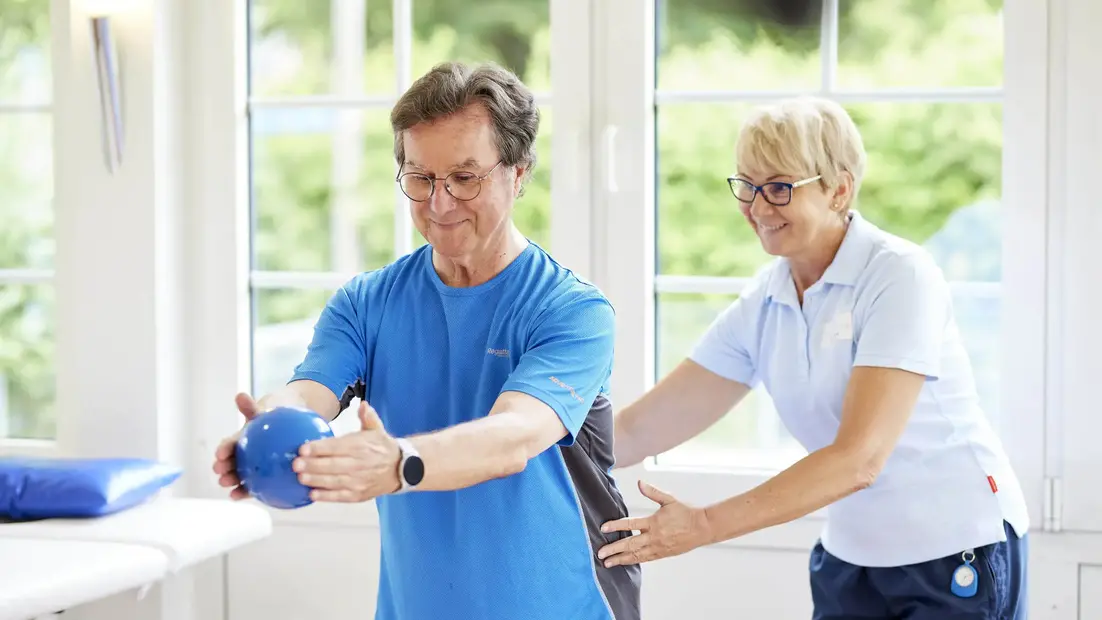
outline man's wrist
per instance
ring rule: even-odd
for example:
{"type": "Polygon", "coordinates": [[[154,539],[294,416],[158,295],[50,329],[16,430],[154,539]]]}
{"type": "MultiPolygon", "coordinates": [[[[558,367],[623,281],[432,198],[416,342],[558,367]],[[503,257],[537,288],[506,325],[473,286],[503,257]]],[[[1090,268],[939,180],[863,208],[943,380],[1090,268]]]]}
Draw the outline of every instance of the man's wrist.
{"type": "Polygon", "coordinates": [[[267,394],[255,401],[258,412],[267,412],[279,407],[298,408],[306,408],[307,406],[304,400],[297,395],[291,396],[278,392],[267,394]]]}
{"type": "Polygon", "coordinates": [[[400,493],[415,490],[422,481],[424,476],[424,465],[418,450],[411,440],[404,438],[395,438],[397,457],[397,462],[394,470],[396,478],[396,486],[395,493],[400,493]]]}

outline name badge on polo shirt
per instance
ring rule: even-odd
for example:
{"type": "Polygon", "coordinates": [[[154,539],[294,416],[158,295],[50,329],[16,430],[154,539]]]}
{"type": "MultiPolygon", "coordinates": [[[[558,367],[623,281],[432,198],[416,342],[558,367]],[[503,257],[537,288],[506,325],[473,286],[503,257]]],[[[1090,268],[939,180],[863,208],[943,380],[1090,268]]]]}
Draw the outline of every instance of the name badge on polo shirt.
{"type": "Polygon", "coordinates": [[[853,336],[852,313],[847,311],[836,314],[824,327],[822,334],[822,345],[824,348],[829,347],[841,341],[852,341],[853,336]]]}

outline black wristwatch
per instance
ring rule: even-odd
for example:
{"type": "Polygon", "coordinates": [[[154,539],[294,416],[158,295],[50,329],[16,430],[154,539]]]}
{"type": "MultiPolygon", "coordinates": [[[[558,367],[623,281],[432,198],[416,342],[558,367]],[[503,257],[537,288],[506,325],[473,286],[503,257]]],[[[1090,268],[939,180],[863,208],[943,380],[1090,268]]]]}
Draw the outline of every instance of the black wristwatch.
{"type": "Polygon", "coordinates": [[[400,456],[398,468],[398,476],[400,483],[400,489],[395,493],[403,493],[414,489],[420,484],[424,477],[425,470],[423,461],[412,442],[404,438],[396,438],[400,451],[400,456]]]}

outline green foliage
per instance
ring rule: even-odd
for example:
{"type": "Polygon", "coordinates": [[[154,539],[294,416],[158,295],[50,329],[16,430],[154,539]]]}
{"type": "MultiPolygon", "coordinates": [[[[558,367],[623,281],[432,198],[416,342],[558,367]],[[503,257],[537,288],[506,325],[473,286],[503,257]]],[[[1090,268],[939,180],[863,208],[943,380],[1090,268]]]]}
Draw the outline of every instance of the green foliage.
{"type": "MultiPolygon", "coordinates": [[[[0,5],[0,67],[7,69],[18,52],[31,46],[45,48],[49,29],[49,0],[4,0],[0,5]]],[[[0,85],[6,85],[2,80],[8,72],[0,70],[0,85]]]]}
{"type": "MultiPolygon", "coordinates": [[[[8,433],[18,436],[43,437],[53,435],[53,403],[55,391],[53,377],[53,290],[48,285],[0,284],[0,408],[7,407],[8,433]]],[[[53,260],[50,157],[52,136],[47,115],[26,114],[0,118],[0,268],[49,268],[53,260]]],[[[40,103],[47,99],[49,60],[47,41],[49,29],[48,0],[0,0],[0,101],[40,103]]]]}

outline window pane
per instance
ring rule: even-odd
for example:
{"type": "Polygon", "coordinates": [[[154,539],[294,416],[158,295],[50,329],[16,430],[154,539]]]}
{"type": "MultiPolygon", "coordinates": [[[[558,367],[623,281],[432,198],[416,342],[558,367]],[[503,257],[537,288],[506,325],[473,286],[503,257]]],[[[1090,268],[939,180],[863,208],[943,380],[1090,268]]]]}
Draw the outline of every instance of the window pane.
{"type": "Polygon", "coordinates": [[[0,4],[0,102],[7,103],[45,104],[50,102],[52,93],[50,43],[49,0],[22,0],[0,4]]]}
{"type": "Polygon", "coordinates": [[[392,33],[393,15],[390,0],[325,0],[305,2],[290,0],[251,0],[250,5],[250,35],[249,58],[251,93],[257,96],[276,96],[337,94],[345,96],[394,94],[397,85],[392,33]]]}
{"type": "Polygon", "coordinates": [[[46,114],[19,114],[0,115],[0,223],[0,269],[13,268],[50,268],[53,264],[55,245],[53,235],[52,129],[50,116],[46,114]]]}
{"type": "Polygon", "coordinates": [[[1003,35],[1002,0],[839,0],[840,22],[838,49],[838,79],[841,86],[856,89],[887,88],[986,87],[1002,85],[1003,79],[1003,35]]]}
{"type": "MultiPolygon", "coordinates": [[[[661,465],[717,467],[784,467],[806,453],[790,436],[779,419],[766,392],[760,387],[718,422],[696,437],[657,458],[661,465]]],[[[656,306],[658,378],[664,376],[686,357],[717,315],[735,300],[738,296],[672,293],[659,293],[656,306]]]]}
{"type": "Polygon", "coordinates": [[[47,439],[55,437],[55,378],[54,291],[52,285],[45,284],[27,285],[0,283],[0,437],[47,439]]]}
{"type": "Polygon", "coordinates": [[[1001,421],[1001,414],[999,394],[1000,389],[1002,324],[1002,297],[998,286],[994,284],[954,285],[953,300],[954,312],[972,367],[981,406],[997,432],[1001,421]]]}
{"type": "Polygon", "coordinates": [[[858,209],[870,220],[890,232],[929,247],[950,279],[996,282],[1000,279],[1001,251],[1000,213],[1002,150],[1002,121],[1000,104],[875,103],[846,106],[861,131],[868,155],[868,169],[858,197],[858,209]]]}
{"type": "Polygon", "coordinates": [[[255,231],[253,247],[255,269],[266,270],[353,272],[380,267],[394,259],[394,221],[397,199],[392,136],[387,109],[352,110],[316,108],[259,110],[252,116],[253,160],[253,188],[255,231]]]}
{"type": "Polygon", "coordinates": [[[735,172],[734,148],[741,123],[750,108],[742,104],[705,104],[665,104],[657,109],[657,206],[658,272],[662,274],[748,277],[770,258],[762,250],[754,231],[747,224],[725,178],[735,172]]]}
{"type": "Polygon", "coordinates": [[[776,2],[769,0],[753,0],[749,2],[717,2],[713,0],[656,0],[656,79],[659,90],[812,90],[820,87],[822,71],[819,51],[822,2],[776,2]]]}
{"type": "Polygon", "coordinates": [[[253,289],[253,384],[254,394],[261,395],[269,393],[286,383],[292,375],[295,367],[302,361],[312,337],[315,322],[334,291],[330,290],[272,289],[253,289]]]}
{"type": "Polygon", "coordinates": [[[550,17],[549,0],[411,0],[415,33],[412,64],[413,77],[419,76],[442,61],[495,62],[514,72],[535,92],[550,91],[550,17]]]}

